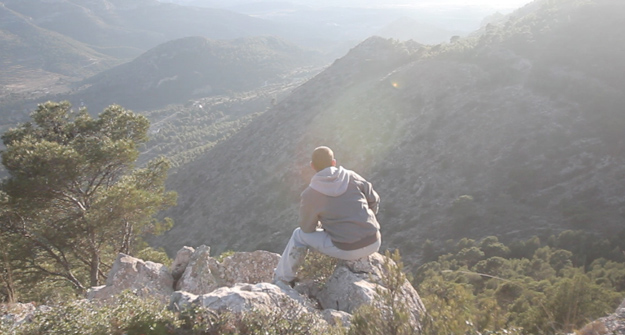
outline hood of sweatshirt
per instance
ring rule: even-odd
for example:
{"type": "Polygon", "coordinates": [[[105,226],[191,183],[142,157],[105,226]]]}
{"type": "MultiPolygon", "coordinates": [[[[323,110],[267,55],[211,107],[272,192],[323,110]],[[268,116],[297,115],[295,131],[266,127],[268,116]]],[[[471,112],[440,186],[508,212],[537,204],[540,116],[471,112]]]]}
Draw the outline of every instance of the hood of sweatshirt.
{"type": "Polygon", "coordinates": [[[349,174],[343,167],[329,167],[318,172],[313,176],[309,185],[311,188],[325,195],[335,197],[341,195],[346,192],[349,182],[349,174]]]}

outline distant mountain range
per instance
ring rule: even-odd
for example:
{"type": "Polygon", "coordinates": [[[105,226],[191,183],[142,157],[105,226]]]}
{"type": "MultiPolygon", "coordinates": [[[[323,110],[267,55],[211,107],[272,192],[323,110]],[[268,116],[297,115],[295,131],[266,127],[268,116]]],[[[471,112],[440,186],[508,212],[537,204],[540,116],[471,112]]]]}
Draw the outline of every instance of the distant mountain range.
{"type": "Polygon", "coordinates": [[[33,23],[30,18],[5,6],[0,3],[0,52],[0,58],[4,69],[15,67],[38,69],[70,76],[84,76],[94,74],[119,62],[115,58],[102,54],[87,46],[63,35],[40,27],[33,23]]]}
{"type": "Polygon", "coordinates": [[[202,36],[218,39],[228,39],[248,36],[267,35],[279,35],[280,32],[275,25],[267,21],[220,9],[194,8],[163,3],[155,0],[64,0],[56,1],[34,0],[3,0],[4,6],[29,18],[33,23],[42,28],[59,33],[96,48],[101,52],[122,58],[134,57],[159,44],[175,39],[191,36],[202,36]]]}
{"type": "MultiPolygon", "coordinates": [[[[0,42],[1,66],[0,71],[0,106],[10,105],[14,110],[23,99],[37,99],[49,94],[54,94],[77,87],[76,82],[119,64],[130,61],[152,48],[173,40],[194,36],[200,36],[215,40],[273,36],[323,54],[327,62],[342,56],[351,48],[376,32],[385,37],[417,39],[419,43],[436,43],[446,41],[457,32],[437,28],[431,23],[420,23],[432,17],[431,13],[415,12],[392,8],[376,9],[366,8],[366,3],[351,2],[348,7],[319,2],[314,9],[304,1],[288,2],[259,2],[255,3],[214,1],[169,3],[155,0],[56,0],[1,0],[0,5],[0,42]],[[414,14],[412,19],[396,20],[408,14],[414,14]]],[[[470,13],[465,16],[476,23],[479,19],[479,13],[470,13]]],[[[463,21],[459,19],[449,20],[438,18],[442,22],[453,24],[463,21]]]]}
{"type": "Polygon", "coordinates": [[[117,103],[132,109],[147,110],[162,107],[168,104],[184,104],[188,99],[242,92],[283,81],[287,77],[291,76],[293,71],[306,67],[321,66],[325,64],[322,57],[317,53],[306,51],[292,44],[273,37],[259,37],[230,40],[213,40],[202,37],[188,37],[165,43],[148,51],[134,60],[94,76],[82,82],[88,88],[82,89],[68,97],[69,100],[79,101],[98,110],[113,103],[117,103]]]}
{"type": "Polygon", "coordinates": [[[543,238],[565,229],[581,229],[600,234],[611,234],[622,230],[625,213],[625,146],[624,83],[625,29],[620,20],[625,14],[625,3],[610,1],[538,1],[500,22],[485,27],[479,34],[444,45],[428,46],[371,37],[225,141],[218,144],[195,161],[181,168],[168,184],[180,193],[179,205],[168,213],[176,220],[173,230],[152,242],[173,252],[183,245],[209,244],[218,253],[226,249],[281,251],[296,223],[299,193],[305,188],[312,174],[308,166],[310,151],[319,144],[333,147],[340,165],[356,170],[372,182],[383,199],[379,215],[385,248],[400,248],[408,263],[418,262],[421,246],[427,238],[441,246],[446,239],[498,235],[503,242],[537,235],[543,238]]]}

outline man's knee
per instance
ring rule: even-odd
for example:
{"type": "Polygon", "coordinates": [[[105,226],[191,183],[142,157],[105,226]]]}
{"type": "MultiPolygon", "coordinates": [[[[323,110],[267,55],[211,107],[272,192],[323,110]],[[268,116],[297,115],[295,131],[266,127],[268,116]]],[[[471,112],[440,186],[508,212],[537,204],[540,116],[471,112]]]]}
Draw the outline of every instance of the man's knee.
{"type": "Polygon", "coordinates": [[[297,246],[302,246],[304,243],[301,235],[304,233],[301,229],[301,228],[297,227],[299,228],[294,229],[292,234],[291,238],[297,246]]]}

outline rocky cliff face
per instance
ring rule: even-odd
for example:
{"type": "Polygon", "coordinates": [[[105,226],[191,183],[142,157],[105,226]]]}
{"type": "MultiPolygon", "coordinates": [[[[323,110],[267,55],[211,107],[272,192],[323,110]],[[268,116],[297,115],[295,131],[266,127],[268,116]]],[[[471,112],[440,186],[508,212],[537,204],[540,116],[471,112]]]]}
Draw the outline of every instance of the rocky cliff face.
{"type": "MultiPolygon", "coordinates": [[[[89,299],[108,300],[126,290],[130,290],[139,296],[155,298],[169,304],[170,309],[185,310],[194,306],[206,308],[218,313],[225,311],[239,313],[254,309],[277,310],[311,314],[326,322],[335,322],[337,317],[347,326],[352,314],[364,305],[383,304],[378,293],[391,288],[384,281],[394,265],[393,261],[377,253],[360,260],[340,263],[322,286],[313,282],[311,278],[305,278],[293,288],[283,283],[272,285],[273,271],[281,256],[265,251],[238,252],[219,260],[210,256],[210,247],[201,246],[196,249],[185,247],[178,252],[171,270],[161,265],[120,254],[108,275],[106,285],[92,288],[88,294],[89,299]]],[[[399,303],[404,304],[410,312],[409,319],[414,328],[418,328],[425,309],[418,294],[407,280],[399,288],[399,303]]]]}
{"type": "Polygon", "coordinates": [[[178,248],[185,244],[209,243],[217,250],[281,250],[296,222],[299,193],[305,188],[312,173],[308,167],[310,151],[320,144],[334,148],[339,165],[355,170],[371,181],[383,200],[379,214],[385,247],[399,247],[406,258],[417,260],[422,242],[427,238],[440,242],[450,238],[498,235],[502,241],[552,234],[565,229],[582,229],[607,235],[621,229],[625,205],[625,187],[620,181],[625,174],[625,142],[619,132],[624,124],[619,74],[625,75],[625,68],[615,60],[614,53],[623,55],[624,29],[612,21],[625,12],[624,6],[606,0],[595,3],[537,1],[533,6],[513,14],[499,26],[490,26],[474,37],[435,47],[425,47],[377,38],[367,40],[230,139],[216,147],[169,182],[180,194],[180,205],[169,213],[177,225],[155,244],[178,248]]]}

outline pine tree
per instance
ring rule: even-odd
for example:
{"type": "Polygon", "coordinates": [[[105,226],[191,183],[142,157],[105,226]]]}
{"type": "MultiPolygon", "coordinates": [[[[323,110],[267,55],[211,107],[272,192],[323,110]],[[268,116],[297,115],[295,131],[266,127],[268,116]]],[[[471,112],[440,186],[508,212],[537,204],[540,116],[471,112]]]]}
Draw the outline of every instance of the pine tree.
{"type": "Polygon", "coordinates": [[[114,105],[107,108],[94,120],[84,108],[75,114],[68,102],[48,102],[39,106],[32,114],[32,120],[6,132],[1,138],[6,148],[2,153],[2,162],[11,176],[1,184],[7,196],[3,204],[3,215],[0,226],[3,236],[9,237],[20,246],[23,270],[41,276],[69,281],[77,291],[84,291],[86,287],[99,285],[105,277],[104,269],[110,265],[118,252],[131,253],[134,241],[145,234],[162,232],[169,222],[159,222],[153,217],[160,211],[175,204],[176,193],[165,191],[164,184],[169,166],[168,161],[162,158],[155,159],[142,168],[134,167],[139,145],[146,142],[149,122],[146,118],[114,105]]]}

